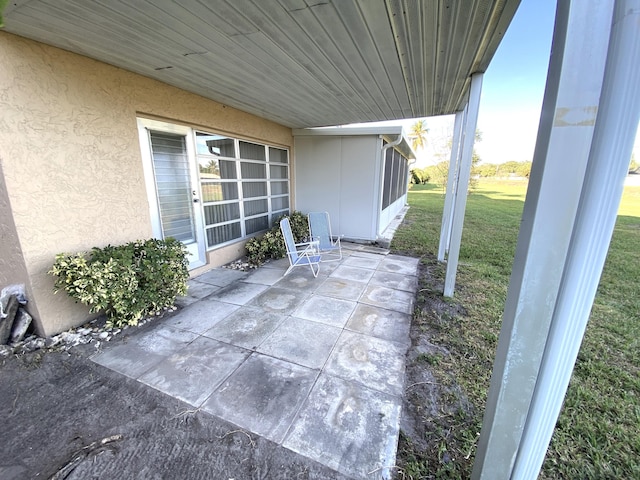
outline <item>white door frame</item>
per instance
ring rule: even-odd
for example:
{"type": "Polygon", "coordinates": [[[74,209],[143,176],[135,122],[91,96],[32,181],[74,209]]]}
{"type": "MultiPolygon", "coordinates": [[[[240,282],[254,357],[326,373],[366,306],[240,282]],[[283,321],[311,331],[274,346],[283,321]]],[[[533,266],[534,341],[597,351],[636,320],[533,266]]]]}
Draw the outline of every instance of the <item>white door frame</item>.
{"type": "Polygon", "coordinates": [[[189,167],[191,186],[193,193],[193,213],[196,242],[191,245],[185,245],[188,251],[189,271],[206,264],[206,246],[205,242],[203,213],[200,204],[201,197],[193,135],[193,130],[189,127],[149,119],[137,118],[139,138],[142,155],[146,190],[148,197],[153,236],[160,239],[164,237],[162,228],[159,205],[157,199],[157,194],[151,147],[148,130],[177,134],[186,136],[186,145],[189,167]]]}

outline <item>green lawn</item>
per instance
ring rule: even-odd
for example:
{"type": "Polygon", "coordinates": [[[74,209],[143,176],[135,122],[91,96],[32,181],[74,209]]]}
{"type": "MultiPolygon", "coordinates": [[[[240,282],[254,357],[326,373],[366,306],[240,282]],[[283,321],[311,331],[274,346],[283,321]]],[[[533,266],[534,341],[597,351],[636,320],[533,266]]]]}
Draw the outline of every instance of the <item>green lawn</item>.
{"type": "MultiPolygon", "coordinates": [[[[441,294],[445,268],[436,261],[443,204],[442,190],[430,185],[413,186],[409,194],[410,209],[392,244],[392,249],[421,257],[424,268],[414,316],[414,327],[445,354],[418,355],[418,361],[427,361],[439,385],[438,400],[449,405],[438,412],[422,413],[425,426],[424,445],[404,437],[399,449],[399,465],[405,478],[468,478],[474,457],[512,264],[527,183],[483,180],[468,198],[455,298],[444,302],[441,294]]],[[[640,477],[640,294],[640,187],[626,187],[614,235],[591,317],[562,412],[540,478],[620,479],[640,477]]]]}

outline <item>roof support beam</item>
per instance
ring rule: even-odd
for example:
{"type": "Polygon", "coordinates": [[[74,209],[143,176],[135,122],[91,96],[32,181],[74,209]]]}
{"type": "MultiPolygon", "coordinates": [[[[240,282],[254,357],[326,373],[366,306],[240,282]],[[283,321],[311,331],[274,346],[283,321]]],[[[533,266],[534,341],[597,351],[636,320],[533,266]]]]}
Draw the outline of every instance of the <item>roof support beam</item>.
{"type": "MultiPolygon", "coordinates": [[[[550,65],[533,163],[485,414],[472,479],[512,478],[523,479],[536,478],[557,418],[582,338],[608,247],[638,122],[638,33],[621,35],[624,40],[616,40],[618,25],[614,29],[610,47],[614,0],[559,0],[550,65]],[[607,83],[602,87],[608,50],[607,83]],[[617,68],[628,69],[619,80],[617,68]]],[[[633,11],[638,22],[638,0],[617,0],[616,16],[633,11]]]]}
{"type": "Polygon", "coordinates": [[[586,328],[612,236],[640,116],[640,0],[616,0],[603,87],[589,159],[568,257],[535,390],[513,472],[513,479],[537,478],[556,424],[586,328]]]}
{"type": "Polygon", "coordinates": [[[452,140],[452,149],[450,159],[447,185],[441,227],[438,255],[438,260],[443,263],[448,252],[450,244],[453,215],[453,208],[456,195],[457,180],[460,160],[461,147],[463,142],[464,122],[466,111],[466,109],[456,112],[455,117],[454,128],[452,140]]]}
{"type": "Polygon", "coordinates": [[[458,170],[457,181],[453,211],[453,215],[444,290],[444,296],[452,297],[454,292],[464,218],[471,167],[472,155],[480,101],[483,77],[482,73],[472,74],[469,99],[464,120],[462,148],[458,170]]]}

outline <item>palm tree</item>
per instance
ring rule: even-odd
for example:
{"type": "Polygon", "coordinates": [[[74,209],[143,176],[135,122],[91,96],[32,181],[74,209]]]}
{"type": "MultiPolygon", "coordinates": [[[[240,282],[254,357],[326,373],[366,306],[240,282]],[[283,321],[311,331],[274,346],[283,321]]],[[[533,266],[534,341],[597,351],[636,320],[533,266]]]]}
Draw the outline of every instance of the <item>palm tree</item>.
{"type": "Polygon", "coordinates": [[[411,140],[412,146],[415,152],[419,149],[423,149],[427,142],[427,135],[429,131],[426,125],[426,119],[421,119],[412,124],[408,135],[411,140]]]}

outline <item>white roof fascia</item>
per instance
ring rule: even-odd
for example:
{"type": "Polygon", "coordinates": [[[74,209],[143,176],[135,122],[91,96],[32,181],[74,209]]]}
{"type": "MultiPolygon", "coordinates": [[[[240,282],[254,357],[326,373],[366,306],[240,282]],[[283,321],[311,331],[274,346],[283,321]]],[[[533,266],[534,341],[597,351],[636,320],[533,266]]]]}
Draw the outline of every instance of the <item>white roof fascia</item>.
{"type": "Polygon", "coordinates": [[[395,125],[393,126],[359,127],[338,127],[320,128],[298,129],[292,129],[293,136],[331,136],[335,137],[344,136],[382,136],[386,141],[390,143],[396,140],[400,134],[403,138],[402,142],[394,148],[398,149],[407,159],[415,159],[416,157],[404,129],[401,125],[395,125]]]}

